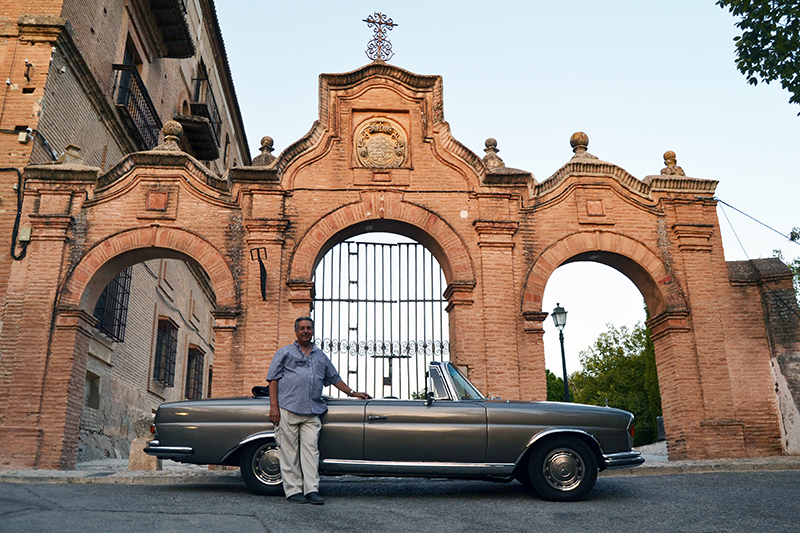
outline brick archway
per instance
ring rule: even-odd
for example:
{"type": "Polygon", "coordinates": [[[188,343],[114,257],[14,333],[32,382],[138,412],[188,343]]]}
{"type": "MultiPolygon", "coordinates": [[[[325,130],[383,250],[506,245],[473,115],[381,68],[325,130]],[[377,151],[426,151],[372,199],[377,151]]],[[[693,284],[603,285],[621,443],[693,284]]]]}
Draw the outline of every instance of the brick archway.
{"type": "Polygon", "coordinates": [[[92,247],[69,274],[59,293],[58,307],[63,310],[78,309],[90,313],[100,293],[107,284],[120,271],[133,264],[155,258],[171,258],[194,261],[208,274],[214,288],[218,309],[238,309],[239,298],[236,292],[235,281],[224,257],[219,250],[203,238],[184,229],[154,226],[126,230],[105,238],[92,247]]]}
{"type": "Polygon", "coordinates": [[[663,262],[643,244],[628,236],[606,231],[588,231],[569,235],[551,244],[535,259],[526,278],[521,305],[523,313],[541,312],[542,299],[547,281],[558,267],[569,262],[582,261],[590,261],[605,264],[621,272],[633,282],[642,294],[653,317],[658,316],[670,309],[671,311],[686,310],[685,300],[678,284],[669,273],[663,262]]]}
{"type": "Polygon", "coordinates": [[[297,283],[310,282],[314,274],[314,270],[319,260],[333,245],[350,236],[367,231],[392,231],[403,234],[425,245],[438,260],[450,285],[474,285],[475,275],[469,251],[459,236],[448,223],[431,211],[403,200],[401,194],[388,192],[368,192],[362,194],[361,201],[344,206],[325,215],[312,226],[305,233],[293,253],[289,270],[289,279],[297,283]]]}

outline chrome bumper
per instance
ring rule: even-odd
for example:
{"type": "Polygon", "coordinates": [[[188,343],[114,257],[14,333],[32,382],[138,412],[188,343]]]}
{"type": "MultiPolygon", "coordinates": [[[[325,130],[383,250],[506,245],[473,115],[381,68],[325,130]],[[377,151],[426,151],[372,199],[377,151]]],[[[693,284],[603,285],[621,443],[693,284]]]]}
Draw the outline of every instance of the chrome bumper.
{"type": "Polygon", "coordinates": [[[603,456],[604,467],[607,469],[611,468],[628,467],[637,466],[643,464],[645,460],[638,451],[629,451],[620,453],[608,454],[603,456]]]}
{"type": "Polygon", "coordinates": [[[193,448],[187,447],[178,447],[162,446],[158,440],[153,440],[143,450],[146,454],[165,459],[176,459],[185,458],[191,456],[194,452],[193,448]]]}

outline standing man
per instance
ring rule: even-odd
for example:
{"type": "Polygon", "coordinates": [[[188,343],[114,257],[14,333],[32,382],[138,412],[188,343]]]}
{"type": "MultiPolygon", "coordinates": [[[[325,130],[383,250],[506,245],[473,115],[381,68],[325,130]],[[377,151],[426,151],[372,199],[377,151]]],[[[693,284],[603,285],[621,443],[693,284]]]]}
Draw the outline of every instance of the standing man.
{"type": "Polygon", "coordinates": [[[278,350],[272,360],[266,379],[269,383],[270,411],[270,420],[276,428],[276,437],[284,489],[287,499],[294,503],[324,504],[324,499],[320,496],[318,466],[319,460],[318,437],[321,427],[320,416],[328,410],[322,395],[322,387],[332,385],[352,398],[371,399],[368,394],[354,391],[343,381],[330,360],[312,341],[313,333],[313,320],[305,316],[296,319],[294,327],[297,341],[278,350]]]}

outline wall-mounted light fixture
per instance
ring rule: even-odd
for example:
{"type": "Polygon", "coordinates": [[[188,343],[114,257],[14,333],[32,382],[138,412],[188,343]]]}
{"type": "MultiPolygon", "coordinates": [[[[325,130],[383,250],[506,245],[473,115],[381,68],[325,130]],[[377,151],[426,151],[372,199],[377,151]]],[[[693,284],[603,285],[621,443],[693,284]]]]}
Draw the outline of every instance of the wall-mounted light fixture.
{"type": "Polygon", "coordinates": [[[25,59],[25,63],[26,69],[24,76],[30,82],[31,78],[30,72],[33,65],[34,64],[30,63],[28,59],[25,59]]]}
{"type": "Polygon", "coordinates": [[[250,250],[251,260],[259,262],[260,280],[260,285],[262,300],[266,302],[266,270],[264,262],[267,258],[267,253],[266,248],[260,247],[262,248],[254,248],[250,250]],[[262,251],[263,253],[263,260],[262,257],[262,251]]]}

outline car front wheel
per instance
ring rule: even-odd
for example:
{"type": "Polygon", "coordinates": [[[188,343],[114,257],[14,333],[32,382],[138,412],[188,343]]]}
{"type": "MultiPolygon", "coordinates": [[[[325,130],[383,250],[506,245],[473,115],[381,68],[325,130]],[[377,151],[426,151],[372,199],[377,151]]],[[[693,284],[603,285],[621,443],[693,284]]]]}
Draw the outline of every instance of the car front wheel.
{"type": "Polygon", "coordinates": [[[240,472],[245,483],[251,492],[264,495],[276,495],[283,494],[282,481],[277,445],[273,442],[261,442],[250,443],[244,450],[240,458],[240,472]]]}
{"type": "Polygon", "coordinates": [[[595,484],[597,478],[598,470],[596,457],[588,445],[576,438],[570,437],[558,437],[542,443],[531,455],[528,466],[528,472],[532,485],[542,498],[552,501],[574,501],[584,498],[595,484]]]}

